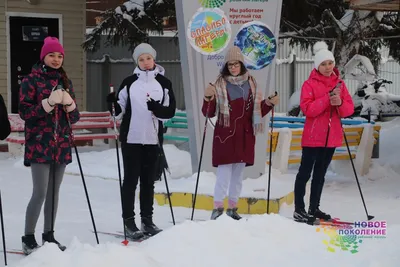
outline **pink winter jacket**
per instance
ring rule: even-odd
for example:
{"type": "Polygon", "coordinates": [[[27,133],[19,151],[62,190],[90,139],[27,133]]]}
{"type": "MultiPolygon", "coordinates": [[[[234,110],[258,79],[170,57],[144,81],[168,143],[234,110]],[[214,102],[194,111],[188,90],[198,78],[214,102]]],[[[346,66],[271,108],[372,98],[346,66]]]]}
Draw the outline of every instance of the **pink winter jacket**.
{"type": "Polygon", "coordinates": [[[309,78],[303,83],[300,100],[300,107],[306,118],[302,139],[302,147],[325,147],[331,110],[332,110],[331,128],[329,133],[329,137],[327,147],[338,147],[342,146],[343,136],[340,120],[353,114],[354,110],[354,103],[343,80],[341,80],[337,69],[334,69],[334,73],[329,77],[324,76],[315,69],[311,73],[309,78]],[[342,103],[340,107],[330,106],[330,100],[329,93],[340,81],[342,82],[341,89],[341,94],[342,103]]]}

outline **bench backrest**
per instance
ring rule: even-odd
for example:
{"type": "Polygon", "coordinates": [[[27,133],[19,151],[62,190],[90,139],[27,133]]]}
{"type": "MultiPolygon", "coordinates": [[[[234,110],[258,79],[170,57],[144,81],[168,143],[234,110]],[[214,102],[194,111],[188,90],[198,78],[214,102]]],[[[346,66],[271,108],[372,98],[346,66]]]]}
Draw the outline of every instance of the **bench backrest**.
{"type": "MultiPolygon", "coordinates": [[[[349,146],[350,147],[357,147],[360,143],[364,127],[360,126],[361,127],[345,127],[344,130],[349,146]]],[[[302,150],[301,144],[301,140],[303,131],[303,129],[296,129],[292,130],[291,151],[298,151],[302,150]]],[[[279,132],[274,132],[273,135],[272,148],[272,152],[275,152],[278,143],[279,137],[279,132]]],[[[376,144],[379,134],[381,127],[380,125],[374,125],[374,139],[375,139],[374,143],[376,144]]],[[[271,134],[270,132],[267,142],[267,152],[271,151],[270,150],[270,144],[269,146],[271,134]]],[[[346,147],[345,139],[343,139],[342,147],[346,147]]]]}
{"type": "MultiPolygon", "coordinates": [[[[102,128],[106,129],[112,127],[113,127],[113,122],[109,112],[80,112],[81,118],[76,124],[73,125],[73,129],[85,129],[98,128],[96,129],[102,128]]],[[[25,123],[20,117],[19,114],[7,114],[10,121],[11,127],[12,132],[23,132],[25,123]]]]}

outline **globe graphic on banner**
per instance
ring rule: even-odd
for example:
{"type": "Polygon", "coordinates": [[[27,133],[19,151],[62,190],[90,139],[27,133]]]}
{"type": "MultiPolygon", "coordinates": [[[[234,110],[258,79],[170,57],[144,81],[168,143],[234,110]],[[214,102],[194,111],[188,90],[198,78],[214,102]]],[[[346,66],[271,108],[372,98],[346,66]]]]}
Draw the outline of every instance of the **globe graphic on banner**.
{"type": "Polygon", "coordinates": [[[246,67],[250,69],[257,70],[263,69],[271,63],[275,56],[277,48],[275,36],[269,29],[266,25],[260,22],[250,22],[243,25],[238,32],[234,41],[234,45],[239,47],[244,55],[246,67]]]}
{"type": "Polygon", "coordinates": [[[204,55],[214,55],[219,53],[227,47],[231,38],[231,27],[228,20],[221,9],[201,9],[195,13],[188,25],[187,31],[187,35],[189,42],[194,49],[198,52],[204,55]]]}
{"type": "Polygon", "coordinates": [[[227,0],[198,0],[198,1],[201,5],[202,6],[206,8],[218,8],[222,6],[226,1],[227,0]]]}

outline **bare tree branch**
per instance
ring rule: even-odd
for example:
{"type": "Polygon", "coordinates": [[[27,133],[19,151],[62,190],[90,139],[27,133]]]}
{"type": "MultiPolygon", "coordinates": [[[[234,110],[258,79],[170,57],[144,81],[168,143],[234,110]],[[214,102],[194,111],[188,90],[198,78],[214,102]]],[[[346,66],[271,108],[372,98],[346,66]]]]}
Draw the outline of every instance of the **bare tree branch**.
{"type": "MultiPolygon", "coordinates": [[[[339,66],[344,64],[355,53],[369,57],[374,65],[379,64],[380,56],[378,49],[384,45],[390,48],[390,55],[400,61],[400,12],[370,12],[349,10],[349,4],[341,0],[283,0],[280,34],[279,39],[289,39],[291,45],[299,45],[303,48],[308,48],[317,41],[325,41],[331,45],[336,44],[333,50],[339,66]]],[[[83,46],[87,51],[94,50],[98,47],[100,37],[106,36],[108,45],[127,44],[131,50],[140,42],[147,42],[150,32],[157,32],[162,33],[165,23],[171,23],[176,28],[175,0],[145,0],[143,5],[136,5],[137,9],[131,8],[127,11],[126,6],[136,6],[127,0],[125,4],[120,6],[119,12],[109,10],[99,15],[102,19],[102,23],[86,36],[86,40],[83,46]]]]}
{"type": "Polygon", "coordinates": [[[334,28],[336,35],[337,38],[341,38],[343,32],[339,25],[340,22],[337,20],[331,11],[332,10],[326,9],[325,9],[323,13],[322,18],[326,20],[331,22],[330,26],[331,25],[334,28]]]}
{"type": "Polygon", "coordinates": [[[298,39],[312,40],[323,41],[335,41],[336,39],[336,38],[318,37],[304,36],[300,36],[292,34],[286,33],[280,33],[279,35],[279,39],[287,39],[291,38],[298,39]]]}

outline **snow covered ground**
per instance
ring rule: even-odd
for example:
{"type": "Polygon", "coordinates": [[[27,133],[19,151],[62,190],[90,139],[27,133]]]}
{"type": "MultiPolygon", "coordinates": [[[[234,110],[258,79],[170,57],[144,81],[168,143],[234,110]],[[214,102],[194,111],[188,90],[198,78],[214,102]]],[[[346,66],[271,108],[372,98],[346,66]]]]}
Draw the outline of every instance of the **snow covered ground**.
{"type": "MultiPolygon", "coordinates": [[[[100,245],[97,245],[79,172],[76,162],[69,166],[61,188],[60,205],[55,228],[57,238],[69,247],[64,253],[54,246],[47,244],[28,257],[11,254],[7,254],[9,266],[30,267],[84,267],[134,266],[147,267],[226,266],[232,267],[251,266],[291,266],[391,267],[399,266],[400,258],[400,217],[399,213],[400,197],[400,144],[397,140],[400,133],[400,118],[383,124],[381,136],[380,158],[373,161],[370,173],[364,177],[359,177],[369,214],[375,215],[375,221],[387,221],[387,235],[385,239],[365,239],[359,245],[358,252],[353,254],[336,248],[336,252],[328,252],[326,242],[330,240],[327,233],[317,232],[317,227],[296,223],[289,219],[293,211],[293,205],[283,207],[279,215],[245,215],[248,220],[234,221],[225,216],[215,221],[209,221],[210,212],[198,210],[195,214],[196,221],[190,222],[191,209],[174,207],[177,226],[172,226],[169,206],[162,207],[155,206],[155,222],[165,230],[158,235],[140,244],[130,242],[127,248],[120,244],[121,240],[111,236],[99,234],[100,245]]],[[[89,152],[87,148],[79,148],[96,224],[97,230],[115,232],[122,230],[121,210],[116,165],[115,150],[89,152]]],[[[25,210],[31,194],[31,186],[30,169],[23,167],[21,158],[9,158],[6,153],[0,153],[0,186],[3,204],[7,246],[10,249],[20,249],[24,225],[25,210]]],[[[323,210],[343,219],[362,221],[366,219],[365,213],[355,179],[350,170],[348,176],[339,175],[334,163],[329,171],[321,205],[323,210]]],[[[175,191],[184,190],[194,192],[195,181],[190,168],[190,158],[186,151],[181,151],[170,145],[166,145],[166,152],[171,169],[170,185],[175,191]]],[[[271,193],[278,195],[293,186],[297,166],[293,166],[285,176],[274,171],[271,193]]],[[[253,190],[262,188],[265,184],[265,176],[257,180],[246,180],[242,196],[260,196],[253,190]]],[[[212,190],[216,175],[204,172],[201,176],[200,191],[206,193],[212,190]]],[[[36,237],[40,243],[43,220],[42,214],[37,227],[36,237]]],[[[164,183],[160,182],[156,187],[158,191],[163,191],[164,183]]]]}

